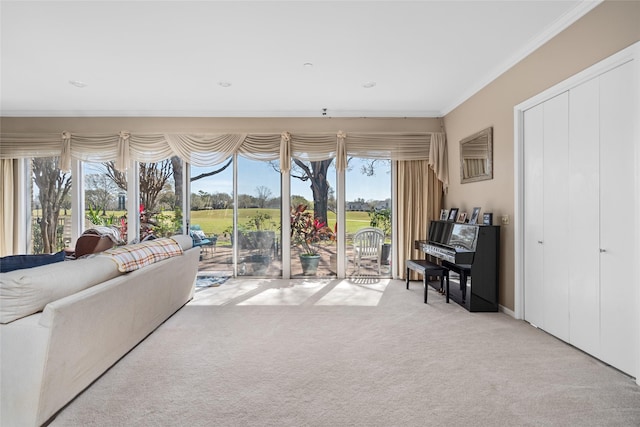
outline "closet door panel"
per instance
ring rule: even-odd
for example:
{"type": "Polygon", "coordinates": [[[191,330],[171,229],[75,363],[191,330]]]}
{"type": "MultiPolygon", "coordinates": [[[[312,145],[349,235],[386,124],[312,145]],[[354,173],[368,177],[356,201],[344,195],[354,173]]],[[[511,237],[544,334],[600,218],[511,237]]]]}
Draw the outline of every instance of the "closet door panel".
{"type": "Polygon", "coordinates": [[[568,200],[568,91],[544,102],[544,163],[543,167],[544,181],[543,187],[544,247],[543,255],[544,319],[544,330],[566,341],[569,339],[568,267],[566,261],[568,246],[568,226],[570,214],[568,200]]]}
{"type": "Polygon", "coordinates": [[[524,112],[524,155],[526,160],[524,164],[524,276],[525,283],[524,292],[524,301],[525,305],[524,316],[525,320],[538,327],[544,329],[543,246],[543,128],[543,105],[541,104],[524,112]]]}
{"type": "Polygon", "coordinates": [[[579,348],[597,357],[600,352],[600,312],[599,233],[599,80],[595,78],[569,91],[569,208],[570,216],[568,238],[565,248],[569,272],[569,313],[570,319],[569,342],[579,348]]]}
{"type": "Polygon", "coordinates": [[[633,63],[628,63],[600,76],[600,151],[601,167],[600,172],[601,204],[601,277],[601,328],[602,360],[631,375],[636,375],[636,362],[638,355],[638,321],[635,311],[637,300],[637,279],[632,272],[638,261],[634,246],[635,229],[638,219],[635,215],[635,200],[638,196],[635,184],[637,167],[634,154],[633,124],[637,117],[634,108],[633,63]]]}

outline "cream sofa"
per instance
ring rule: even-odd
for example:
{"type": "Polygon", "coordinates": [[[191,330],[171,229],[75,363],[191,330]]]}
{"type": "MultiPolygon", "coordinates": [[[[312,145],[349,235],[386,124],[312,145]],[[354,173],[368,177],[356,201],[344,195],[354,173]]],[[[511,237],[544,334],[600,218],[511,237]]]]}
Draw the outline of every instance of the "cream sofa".
{"type": "Polygon", "coordinates": [[[128,273],[119,272],[117,263],[107,255],[101,254],[81,259],[0,274],[0,303],[4,303],[0,328],[0,391],[1,397],[0,426],[38,426],[43,424],[169,317],[192,298],[199,259],[200,248],[193,248],[190,236],[173,236],[184,252],[128,273]],[[39,308],[33,305],[34,296],[41,301],[45,297],[43,310],[15,319],[17,310],[33,311],[39,308]],[[19,307],[14,303],[22,297],[30,301],[19,307]],[[22,293],[17,299],[17,288],[22,293]]]}

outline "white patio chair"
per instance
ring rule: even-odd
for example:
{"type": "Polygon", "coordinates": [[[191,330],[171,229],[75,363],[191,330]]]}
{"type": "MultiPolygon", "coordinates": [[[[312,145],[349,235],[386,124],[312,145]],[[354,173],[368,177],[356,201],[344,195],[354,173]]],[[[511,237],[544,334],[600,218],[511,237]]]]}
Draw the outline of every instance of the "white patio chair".
{"type": "Polygon", "coordinates": [[[372,259],[376,260],[378,267],[378,274],[381,275],[381,261],[382,247],[384,239],[384,232],[378,228],[366,227],[357,231],[353,238],[353,246],[354,266],[356,270],[356,274],[360,274],[360,267],[363,259],[372,259]]]}

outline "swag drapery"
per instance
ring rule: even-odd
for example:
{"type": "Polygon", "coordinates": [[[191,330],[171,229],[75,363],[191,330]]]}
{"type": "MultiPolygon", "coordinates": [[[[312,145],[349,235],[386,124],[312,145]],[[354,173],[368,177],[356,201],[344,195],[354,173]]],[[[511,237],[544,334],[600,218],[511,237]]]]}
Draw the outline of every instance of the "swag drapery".
{"type": "Polygon", "coordinates": [[[93,162],[115,161],[117,170],[124,171],[131,159],[140,162],[157,162],[175,156],[195,166],[212,166],[222,162],[235,153],[253,160],[279,160],[283,171],[289,171],[291,158],[314,161],[335,158],[338,171],[345,170],[348,156],[399,161],[412,160],[427,160],[445,186],[449,184],[447,166],[442,156],[446,150],[444,133],[396,133],[372,132],[302,133],[226,134],[132,133],[126,131],[110,134],[64,132],[60,133],[5,133],[0,135],[0,159],[9,159],[60,156],[62,170],[70,170],[72,159],[93,162]]]}
{"type": "MultiPolygon", "coordinates": [[[[66,131],[59,133],[4,133],[0,135],[0,159],[12,159],[59,156],[62,170],[70,170],[72,159],[91,162],[115,161],[117,170],[125,171],[131,160],[145,163],[161,161],[175,156],[192,165],[201,167],[219,164],[235,154],[254,160],[263,161],[279,160],[281,171],[288,172],[291,167],[291,158],[310,161],[336,158],[336,169],[340,172],[346,170],[348,157],[358,157],[375,159],[388,159],[399,162],[399,171],[416,170],[403,177],[398,176],[398,181],[428,179],[424,174],[430,170],[440,187],[428,191],[429,196],[425,199],[425,191],[429,186],[417,184],[399,187],[397,195],[399,209],[399,242],[408,242],[426,235],[421,228],[431,219],[437,218],[431,213],[425,216],[426,210],[440,212],[442,191],[446,192],[448,185],[448,169],[446,153],[446,141],[444,133],[430,132],[419,133],[413,132],[378,132],[292,133],[286,131],[279,133],[192,134],[176,133],[139,133],[123,131],[116,133],[74,133],[66,131]],[[422,203],[423,207],[414,212],[415,218],[403,218],[407,203],[422,203]],[[419,166],[413,165],[417,161],[424,162],[419,166]]],[[[407,244],[401,244],[396,258],[400,265],[404,265],[404,260],[409,254],[407,244]]],[[[2,229],[7,232],[7,222],[13,216],[7,210],[9,204],[3,204],[2,215],[2,229]]],[[[13,185],[7,180],[3,180],[3,195],[11,194],[13,185]]]]}

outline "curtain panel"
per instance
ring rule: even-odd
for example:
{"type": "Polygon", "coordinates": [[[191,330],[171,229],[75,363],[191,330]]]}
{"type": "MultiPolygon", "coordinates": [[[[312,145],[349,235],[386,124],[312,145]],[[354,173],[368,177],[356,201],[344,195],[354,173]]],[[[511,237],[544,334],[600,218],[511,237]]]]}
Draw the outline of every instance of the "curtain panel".
{"type": "MultiPolygon", "coordinates": [[[[396,191],[397,199],[403,201],[397,205],[397,222],[400,232],[397,239],[397,250],[394,256],[398,266],[399,277],[404,279],[406,274],[405,264],[406,260],[423,258],[424,254],[414,248],[414,241],[427,238],[429,222],[439,218],[442,205],[443,184],[437,177],[435,172],[426,160],[402,161],[397,163],[397,170],[396,191]]],[[[417,275],[413,272],[410,279],[417,279],[417,275]]]]}

